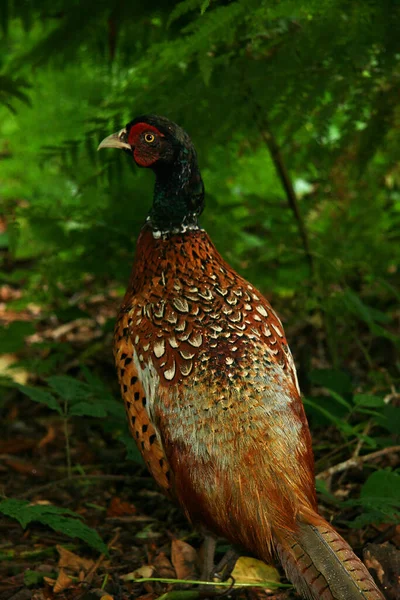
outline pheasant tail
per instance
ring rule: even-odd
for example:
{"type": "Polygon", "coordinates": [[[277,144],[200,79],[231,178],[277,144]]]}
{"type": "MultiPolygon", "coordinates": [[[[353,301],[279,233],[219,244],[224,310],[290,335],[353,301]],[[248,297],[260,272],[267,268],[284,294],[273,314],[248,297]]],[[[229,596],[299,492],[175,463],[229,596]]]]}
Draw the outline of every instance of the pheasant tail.
{"type": "Polygon", "coordinates": [[[288,578],[292,581],[298,591],[310,600],[382,600],[383,597],[363,563],[359,560],[345,540],[325,521],[321,520],[321,524],[316,525],[305,523],[300,524],[298,537],[289,544],[277,544],[277,551],[288,578]]]}

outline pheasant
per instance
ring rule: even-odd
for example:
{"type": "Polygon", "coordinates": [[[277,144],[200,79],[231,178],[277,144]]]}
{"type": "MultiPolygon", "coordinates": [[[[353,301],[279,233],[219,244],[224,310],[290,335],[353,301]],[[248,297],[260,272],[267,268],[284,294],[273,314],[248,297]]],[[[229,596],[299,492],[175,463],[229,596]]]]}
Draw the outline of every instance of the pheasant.
{"type": "Polygon", "coordinates": [[[278,556],[288,577],[304,598],[328,600],[382,600],[383,596],[366,568],[343,539],[317,511],[311,438],[301,398],[294,364],[279,317],[259,291],[230,267],[219,254],[206,232],[198,224],[204,205],[204,188],[194,147],[187,133],[176,124],[161,116],[145,115],[134,119],[120,131],[103,139],[98,148],[122,148],[139,167],[152,168],[156,177],[153,205],[138,238],[135,260],[128,288],[117,319],[114,341],[115,361],[131,432],[153,477],[166,495],[178,502],[190,521],[247,549],[266,562],[278,556]]]}

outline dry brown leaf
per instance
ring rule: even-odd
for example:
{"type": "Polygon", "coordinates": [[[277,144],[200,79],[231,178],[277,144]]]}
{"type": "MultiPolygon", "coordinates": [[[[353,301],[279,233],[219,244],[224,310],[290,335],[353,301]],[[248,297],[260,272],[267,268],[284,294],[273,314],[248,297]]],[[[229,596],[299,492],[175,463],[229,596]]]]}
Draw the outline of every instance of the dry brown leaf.
{"type": "Polygon", "coordinates": [[[155,567],[152,565],[144,565],[138,569],[134,571],[121,576],[121,579],[128,581],[131,581],[135,579],[150,578],[152,577],[155,571],[155,567]]]}
{"type": "Polygon", "coordinates": [[[54,595],[55,594],[57,594],[69,588],[73,585],[73,581],[67,574],[64,569],[60,568],[58,576],[53,588],[54,595]]]}
{"type": "Polygon", "coordinates": [[[60,546],[56,546],[60,556],[58,565],[60,569],[70,569],[74,573],[78,574],[82,569],[85,573],[94,565],[94,561],[87,559],[83,558],[64,548],[60,546]]]}
{"type": "Polygon", "coordinates": [[[236,563],[231,575],[235,580],[235,582],[247,583],[274,582],[280,582],[280,577],[278,571],[273,567],[255,558],[249,557],[240,557],[236,563]]]}
{"type": "Polygon", "coordinates": [[[181,540],[173,539],[171,546],[171,560],[176,572],[177,577],[178,579],[187,580],[196,578],[196,568],[197,552],[191,545],[181,540]]]}
{"type": "Polygon", "coordinates": [[[108,507],[107,512],[107,517],[109,518],[113,517],[128,516],[135,514],[137,511],[136,507],[131,503],[124,501],[118,497],[113,497],[108,507]]]}
{"type": "Polygon", "coordinates": [[[164,552],[160,552],[153,562],[154,566],[156,569],[157,576],[161,578],[176,578],[177,576],[174,568],[170,561],[164,552]]]}

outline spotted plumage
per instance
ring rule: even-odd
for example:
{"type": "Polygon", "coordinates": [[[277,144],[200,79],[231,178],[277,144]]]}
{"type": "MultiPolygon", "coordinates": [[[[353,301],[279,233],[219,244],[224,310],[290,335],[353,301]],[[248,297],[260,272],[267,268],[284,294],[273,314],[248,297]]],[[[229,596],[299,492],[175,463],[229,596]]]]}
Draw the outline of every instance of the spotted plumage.
{"type": "MultiPolygon", "coordinates": [[[[208,393],[204,412],[219,410],[232,412],[234,405],[228,400],[242,391],[241,379],[260,378],[259,388],[267,392],[272,383],[262,382],[266,369],[276,372],[287,380],[297,398],[297,378],[280,320],[265,298],[250,284],[233,272],[217,252],[206,233],[199,229],[189,236],[183,235],[166,240],[155,239],[150,228],[146,225],[138,241],[137,255],[129,287],[119,314],[115,336],[115,356],[120,378],[122,395],[125,401],[134,437],[154,477],[165,491],[170,494],[171,478],[168,474],[168,461],[164,455],[156,414],[167,410],[156,396],[160,385],[184,395],[196,387],[217,387],[208,393]],[[159,458],[163,459],[161,475],[159,458]]],[[[195,423],[206,425],[205,421],[188,406],[187,415],[195,423]]],[[[299,417],[298,429],[306,426],[303,412],[299,417]]],[[[238,428],[246,434],[246,423],[243,419],[238,428]]],[[[309,477],[309,495],[313,496],[315,490],[309,477]]],[[[253,400],[249,398],[249,412],[253,400]]],[[[297,454],[300,448],[292,449],[297,454]]]]}
{"type": "Polygon", "coordinates": [[[132,274],[115,329],[114,354],[131,432],[151,472],[163,491],[179,503],[191,521],[240,544],[264,560],[278,555],[288,575],[305,598],[329,600],[378,600],[383,598],[366,569],[345,542],[317,512],[310,433],[302,404],[294,365],[281,322],[268,301],[224,261],[197,220],[204,207],[204,190],[193,145],[184,131],[166,119],[152,115],[137,118],[118,133],[105,139],[100,146],[122,147],[138,165],[152,168],[156,176],[153,206],[138,239],[132,274]]]}

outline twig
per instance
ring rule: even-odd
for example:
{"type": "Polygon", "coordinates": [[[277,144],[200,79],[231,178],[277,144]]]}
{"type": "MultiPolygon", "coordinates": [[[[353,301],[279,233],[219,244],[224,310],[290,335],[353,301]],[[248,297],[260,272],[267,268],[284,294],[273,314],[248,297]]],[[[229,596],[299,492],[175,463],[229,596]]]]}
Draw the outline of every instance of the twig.
{"type": "MultiPolygon", "coordinates": [[[[85,582],[90,583],[91,583],[92,580],[95,573],[99,567],[100,567],[106,556],[103,552],[94,564],[89,570],[86,575],[85,580],[85,582]]],[[[107,549],[111,549],[118,539],[120,535],[120,529],[118,529],[115,534],[111,541],[107,544],[107,549]]]]}
{"type": "MultiPolygon", "coordinates": [[[[139,583],[156,582],[174,584],[196,585],[218,587],[225,587],[232,588],[232,582],[220,582],[196,580],[173,579],[169,578],[135,578],[133,572],[120,578],[125,581],[131,581],[135,583],[139,583]]],[[[249,582],[243,582],[235,581],[234,586],[243,588],[246,587],[275,588],[293,589],[292,584],[285,584],[275,581],[249,582]]]]}
{"type": "Polygon", "coordinates": [[[311,253],[308,235],[299,207],[297,196],[294,188],[280,149],[275,137],[272,132],[270,125],[267,119],[263,114],[263,109],[257,105],[257,112],[256,119],[258,118],[259,122],[260,134],[268,148],[273,162],[286,194],[288,202],[296,220],[300,235],[302,239],[304,250],[312,273],[314,273],[314,265],[313,258],[311,253]],[[260,115],[263,115],[261,120],[260,115]]]}
{"type": "Polygon", "coordinates": [[[91,480],[116,481],[139,481],[144,479],[149,482],[150,478],[142,478],[129,475],[74,475],[72,476],[56,480],[46,484],[32,488],[17,496],[17,498],[25,498],[58,486],[72,483],[75,481],[91,480]]]}
{"type": "MultiPolygon", "coordinates": [[[[361,450],[363,443],[364,445],[364,441],[361,436],[358,441],[352,457],[357,458],[358,457],[361,450]]],[[[362,436],[367,436],[372,426],[372,419],[369,419],[365,427],[362,436]]]]}
{"type": "Polygon", "coordinates": [[[69,333],[73,330],[83,326],[86,326],[94,328],[98,327],[98,323],[94,319],[90,318],[79,318],[66,323],[61,325],[57,327],[50,327],[44,330],[39,334],[35,333],[28,337],[27,340],[29,343],[33,343],[42,342],[44,338],[49,338],[57,341],[69,333]]]}
{"type": "Polygon", "coordinates": [[[356,442],[356,439],[352,439],[347,442],[344,443],[337,446],[332,450],[323,454],[319,459],[315,461],[315,467],[318,468],[319,464],[322,463],[326,462],[326,460],[333,457],[337,454],[342,452],[343,450],[352,445],[356,442]]]}
{"type": "Polygon", "coordinates": [[[318,311],[321,316],[328,346],[334,365],[337,364],[337,360],[336,349],[332,341],[331,334],[332,325],[329,319],[329,313],[324,305],[324,294],[319,274],[316,268],[313,255],[311,251],[308,233],[306,226],[300,211],[298,199],[278,143],[271,129],[268,118],[265,114],[265,110],[258,103],[254,101],[254,96],[249,89],[246,95],[250,105],[253,104],[254,108],[254,119],[256,123],[258,122],[260,134],[268,149],[278,176],[285,191],[289,206],[292,211],[295,218],[302,242],[304,251],[316,289],[321,301],[321,305],[318,311]]]}
{"type": "Polygon", "coordinates": [[[400,452],[400,445],[385,448],[381,450],[358,457],[352,457],[349,459],[331,467],[320,473],[316,477],[319,479],[325,479],[332,476],[334,474],[342,472],[352,467],[360,467],[364,463],[377,458],[388,454],[400,452]]]}
{"type": "MultiPolygon", "coordinates": [[[[364,443],[364,438],[360,437],[357,442],[357,444],[355,448],[351,458],[357,460],[360,454],[362,447],[364,443]]],[[[371,418],[367,423],[363,431],[363,436],[369,435],[368,434],[373,424],[371,418]]],[[[345,471],[343,471],[338,481],[340,487],[342,485],[343,479],[345,476],[345,471]]]]}

